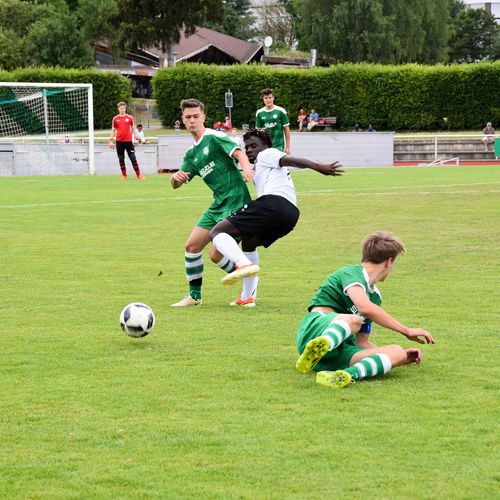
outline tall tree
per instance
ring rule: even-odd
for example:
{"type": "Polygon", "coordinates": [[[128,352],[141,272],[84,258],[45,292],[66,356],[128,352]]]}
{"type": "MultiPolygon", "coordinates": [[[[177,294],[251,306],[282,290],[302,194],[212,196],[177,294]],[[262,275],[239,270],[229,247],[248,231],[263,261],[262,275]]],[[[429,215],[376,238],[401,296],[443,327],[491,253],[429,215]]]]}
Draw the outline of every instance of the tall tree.
{"type": "Polygon", "coordinates": [[[221,18],[218,22],[210,21],[204,21],[202,26],[245,40],[252,38],[256,33],[252,27],[255,22],[255,18],[250,10],[251,4],[251,0],[223,0],[221,18]]]}
{"type": "Polygon", "coordinates": [[[291,5],[282,1],[277,3],[268,1],[262,4],[261,11],[261,22],[259,26],[259,34],[262,36],[271,36],[277,47],[281,46],[288,49],[297,42],[297,38],[294,25],[295,20],[293,14],[290,10],[291,5]]]}
{"type": "Polygon", "coordinates": [[[103,38],[113,39],[113,35],[115,30],[114,21],[118,15],[118,6],[116,0],[78,0],[75,12],[78,18],[82,33],[85,39],[91,44],[103,38]]]}
{"type": "Polygon", "coordinates": [[[8,26],[0,28],[0,68],[11,69],[21,66],[38,65],[59,65],[65,67],[75,67],[93,65],[93,60],[89,44],[85,40],[81,33],[79,24],[76,17],[69,9],[64,0],[33,1],[25,0],[0,0],[0,19],[9,19],[8,26]]]}
{"type": "Polygon", "coordinates": [[[184,30],[187,35],[194,33],[197,25],[201,25],[206,21],[217,21],[221,19],[223,9],[222,0],[117,0],[118,6],[118,15],[117,22],[118,26],[117,41],[121,48],[126,49],[146,48],[154,46],[171,55],[171,45],[180,41],[180,31],[184,30]]]}
{"type": "Polygon", "coordinates": [[[306,49],[317,48],[320,55],[353,62],[362,61],[377,62],[388,58],[383,53],[387,51],[387,21],[383,18],[382,3],[377,0],[296,0],[295,7],[299,19],[298,24],[300,47],[306,49]]]}
{"type": "Polygon", "coordinates": [[[321,55],[354,62],[363,61],[385,63],[397,63],[414,61],[433,63],[446,60],[446,49],[448,37],[448,0],[414,0],[410,2],[402,2],[398,0],[295,0],[293,5],[298,16],[298,28],[301,49],[317,48],[321,55]]]}
{"type": "Polygon", "coordinates": [[[488,12],[484,9],[480,8],[477,9],[468,8],[461,10],[456,18],[453,26],[453,33],[450,42],[450,50],[449,57],[451,62],[473,62],[483,60],[494,60],[499,57],[500,37],[500,28],[496,23],[495,18],[488,12]]]}
{"type": "Polygon", "coordinates": [[[52,16],[36,21],[31,27],[24,41],[24,52],[31,65],[43,65],[69,67],[81,67],[92,66],[94,61],[90,47],[79,30],[76,17],[66,13],[60,14],[54,13],[52,16]]]}

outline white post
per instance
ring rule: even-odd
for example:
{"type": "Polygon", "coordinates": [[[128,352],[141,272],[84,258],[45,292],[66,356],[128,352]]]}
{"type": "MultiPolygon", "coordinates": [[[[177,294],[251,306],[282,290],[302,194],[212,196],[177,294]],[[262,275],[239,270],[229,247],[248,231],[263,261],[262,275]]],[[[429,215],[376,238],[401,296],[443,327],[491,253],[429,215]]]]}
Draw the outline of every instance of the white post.
{"type": "Polygon", "coordinates": [[[435,155],[435,160],[439,159],[438,158],[438,138],[436,134],[435,137],[435,145],[434,149],[435,155]]]}
{"type": "Polygon", "coordinates": [[[88,166],[89,170],[89,175],[95,175],[95,167],[94,144],[94,125],[93,102],[93,87],[91,83],[88,89],[88,119],[89,141],[89,162],[88,166]]]}
{"type": "Polygon", "coordinates": [[[47,150],[48,152],[49,142],[49,129],[48,112],[48,108],[47,93],[46,89],[42,89],[43,104],[44,112],[44,122],[46,137],[47,150]]]}

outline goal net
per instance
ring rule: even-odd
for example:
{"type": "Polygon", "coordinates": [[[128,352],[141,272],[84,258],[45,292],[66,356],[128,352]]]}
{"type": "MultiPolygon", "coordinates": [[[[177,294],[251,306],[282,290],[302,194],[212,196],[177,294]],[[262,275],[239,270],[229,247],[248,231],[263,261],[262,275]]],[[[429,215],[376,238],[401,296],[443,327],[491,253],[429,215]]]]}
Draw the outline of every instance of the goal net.
{"type": "Polygon", "coordinates": [[[75,174],[94,174],[93,116],[92,84],[63,84],[0,82],[0,176],[21,176],[75,174]]]}

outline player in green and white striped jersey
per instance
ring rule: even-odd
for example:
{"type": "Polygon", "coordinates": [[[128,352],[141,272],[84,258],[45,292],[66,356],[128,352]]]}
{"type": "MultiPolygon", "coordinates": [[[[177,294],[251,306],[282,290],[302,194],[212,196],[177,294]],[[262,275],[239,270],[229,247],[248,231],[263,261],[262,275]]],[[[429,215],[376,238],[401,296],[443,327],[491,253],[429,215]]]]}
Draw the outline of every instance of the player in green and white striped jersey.
{"type": "Polygon", "coordinates": [[[422,358],[421,350],[412,348],[406,349],[396,345],[378,347],[369,340],[372,321],[384,327],[402,334],[410,340],[420,343],[434,343],[432,335],[424,329],[406,327],[381,308],[382,298],[375,283],[385,280],[392,270],[396,257],[405,251],[402,242],[391,234],[379,231],[367,237],[362,244],[362,264],[345,266],[331,274],[318,289],[309,306],[309,313],[303,318],[296,336],[297,346],[300,356],[296,364],[297,370],[304,374],[311,370],[318,371],[316,381],[322,385],[338,388],[345,387],[353,380],[385,374],[393,367],[405,364],[420,363],[422,358]]]}
{"type": "MultiPolygon", "coordinates": [[[[219,222],[240,208],[251,199],[247,188],[244,182],[252,179],[254,175],[246,155],[237,144],[223,133],[205,127],[204,105],[196,99],[189,99],[181,101],[182,118],[187,130],[191,133],[195,142],[187,151],[180,170],[172,175],[171,184],[175,190],[199,175],[214,193],[214,200],[210,207],[204,212],[191,233],[185,246],[185,263],[186,275],[189,285],[189,295],[171,306],[178,307],[195,306],[201,304],[201,291],[204,266],[202,251],[210,241],[209,231],[219,222]],[[238,169],[236,161],[240,164],[243,170],[243,178],[238,169]]],[[[210,257],[220,267],[227,272],[234,270],[234,264],[217,252],[216,248],[211,248],[210,257]]],[[[258,265],[252,270],[258,273],[258,265]]]]}
{"type": "Polygon", "coordinates": [[[263,99],[265,106],[256,111],[256,129],[265,129],[271,137],[272,141],[272,147],[284,152],[289,155],[291,146],[290,122],[286,110],[279,106],[274,105],[275,98],[273,89],[269,88],[262,90],[261,95],[263,99]]]}

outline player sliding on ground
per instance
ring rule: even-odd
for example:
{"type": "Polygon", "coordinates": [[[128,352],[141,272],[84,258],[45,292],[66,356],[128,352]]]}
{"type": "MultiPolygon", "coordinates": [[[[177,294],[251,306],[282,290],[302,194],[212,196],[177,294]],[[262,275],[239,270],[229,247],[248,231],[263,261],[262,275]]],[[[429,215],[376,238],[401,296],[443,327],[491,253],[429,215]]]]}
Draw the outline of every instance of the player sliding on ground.
{"type": "Polygon", "coordinates": [[[321,385],[337,388],[345,387],[355,380],[386,374],[394,367],[406,364],[422,362],[421,350],[413,348],[405,349],[397,344],[378,347],[369,340],[372,321],[384,327],[402,334],[410,340],[420,343],[435,343],[432,335],[424,329],[406,327],[387,313],[380,306],[382,301],[380,293],[375,283],[384,281],[392,271],[396,257],[406,252],[402,242],[391,234],[386,232],[376,232],[366,238],[362,244],[362,264],[344,266],[325,279],[308,306],[309,313],[303,318],[296,336],[297,349],[301,354],[296,363],[297,370],[303,374],[312,370],[317,372],[316,381],[321,385]]]}
{"type": "MultiPolygon", "coordinates": [[[[185,126],[196,142],[186,151],[180,171],[172,175],[171,184],[175,190],[195,176],[200,176],[214,194],[214,201],[197,222],[185,245],[185,262],[186,276],[189,283],[189,295],[171,306],[180,307],[196,306],[202,303],[201,291],[204,266],[203,262],[202,251],[210,241],[209,231],[219,222],[245,204],[250,201],[250,194],[237,167],[236,160],[241,165],[246,182],[254,176],[247,157],[237,144],[223,133],[205,127],[204,105],[195,98],[181,101],[182,119],[185,126]]],[[[219,267],[228,272],[234,270],[234,264],[211,248],[210,257],[219,267]]]]}
{"type": "Polygon", "coordinates": [[[255,274],[259,261],[257,246],[269,247],[278,239],[292,231],[298,220],[299,216],[294,185],[287,167],[308,168],[329,176],[341,176],[343,171],[339,163],[325,164],[289,156],[285,153],[271,146],[271,137],[266,131],[252,130],[244,134],[245,150],[250,162],[254,164],[254,179],[258,198],[248,203],[219,223],[211,230],[210,236],[218,251],[236,265],[236,270],[226,275],[222,281],[228,285],[243,278],[243,291],[239,298],[229,305],[254,307],[258,280],[257,276],[248,276],[255,274]],[[238,246],[236,239],[242,238],[242,250],[238,246]]]}

